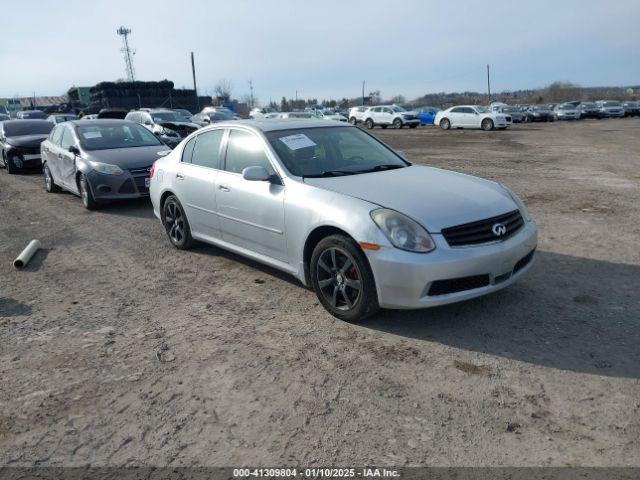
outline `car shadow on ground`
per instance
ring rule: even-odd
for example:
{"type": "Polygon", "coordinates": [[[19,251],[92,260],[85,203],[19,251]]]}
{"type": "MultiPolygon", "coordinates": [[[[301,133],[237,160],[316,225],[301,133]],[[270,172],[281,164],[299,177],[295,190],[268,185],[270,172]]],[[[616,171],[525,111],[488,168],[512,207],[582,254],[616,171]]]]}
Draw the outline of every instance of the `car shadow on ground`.
{"type": "Polygon", "coordinates": [[[615,377],[640,378],[640,266],[613,263],[539,251],[536,261],[528,275],[515,284],[499,292],[462,303],[415,311],[384,311],[362,323],[363,327],[421,340],[436,342],[458,348],[502,357],[547,367],[583,373],[615,377]]]}
{"type": "Polygon", "coordinates": [[[155,217],[150,199],[148,197],[128,200],[115,201],[103,204],[98,211],[101,213],[116,215],[130,217],[143,218],[147,218],[151,219],[155,217]]]}
{"type": "Polygon", "coordinates": [[[303,284],[290,274],[240,255],[217,247],[212,245],[201,242],[196,242],[191,251],[195,254],[201,254],[218,258],[222,258],[234,262],[241,263],[266,275],[272,276],[306,290],[303,284]]]}

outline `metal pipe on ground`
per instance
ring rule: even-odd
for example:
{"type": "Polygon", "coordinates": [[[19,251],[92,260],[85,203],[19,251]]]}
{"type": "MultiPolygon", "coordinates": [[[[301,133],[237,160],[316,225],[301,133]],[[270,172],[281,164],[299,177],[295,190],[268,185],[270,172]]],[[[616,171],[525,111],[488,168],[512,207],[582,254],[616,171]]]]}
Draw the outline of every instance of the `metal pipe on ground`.
{"type": "Polygon", "coordinates": [[[22,269],[26,265],[41,246],[39,240],[35,239],[30,242],[27,246],[13,262],[14,267],[18,269],[22,269]]]}

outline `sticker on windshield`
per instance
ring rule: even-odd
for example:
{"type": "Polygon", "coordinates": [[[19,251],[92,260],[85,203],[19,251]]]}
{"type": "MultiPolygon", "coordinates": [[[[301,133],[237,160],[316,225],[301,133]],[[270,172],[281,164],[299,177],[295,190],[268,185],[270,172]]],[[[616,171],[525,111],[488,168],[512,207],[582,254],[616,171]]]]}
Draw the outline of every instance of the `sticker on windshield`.
{"type": "Polygon", "coordinates": [[[284,137],[280,137],[279,140],[285,144],[290,150],[296,150],[311,147],[315,147],[316,145],[310,138],[303,134],[297,134],[284,137]]]}
{"type": "Polygon", "coordinates": [[[101,132],[99,131],[88,131],[83,133],[84,138],[87,139],[101,138],[102,136],[101,132]]]}

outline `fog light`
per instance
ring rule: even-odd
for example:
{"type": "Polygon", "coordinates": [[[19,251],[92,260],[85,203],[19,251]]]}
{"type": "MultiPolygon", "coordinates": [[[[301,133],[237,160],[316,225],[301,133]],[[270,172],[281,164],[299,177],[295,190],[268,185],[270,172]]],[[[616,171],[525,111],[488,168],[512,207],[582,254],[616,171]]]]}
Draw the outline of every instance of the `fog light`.
{"type": "Polygon", "coordinates": [[[112,192],[111,191],[111,187],[110,187],[106,185],[101,185],[97,187],[99,192],[104,194],[112,192]]]}

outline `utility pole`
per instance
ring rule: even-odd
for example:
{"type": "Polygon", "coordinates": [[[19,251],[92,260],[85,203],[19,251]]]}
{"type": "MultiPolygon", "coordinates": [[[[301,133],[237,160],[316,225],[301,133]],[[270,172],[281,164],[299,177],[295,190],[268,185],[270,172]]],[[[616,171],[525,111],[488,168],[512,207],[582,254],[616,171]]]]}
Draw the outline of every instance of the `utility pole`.
{"type": "Polygon", "coordinates": [[[250,78],[249,82],[250,92],[250,104],[251,102],[250,108],[254,108],[255,101],[254,100],[254,93],[252,80],[250,78]]]}
{"type": "Polygon", "coordinates": [[[127,77],[130,82],[135,82],[135,73],[133,63],[133,58],[132,58],[135,53],[131,48],[129,44],[128,37],[131,33],[131,29],[122,26],[117,30],[117,34],[123,38],[123,47],[121,50],[124,55],[125,64],[127,77]]]}
{"type": "Polygon", "coordinates": [[[488,95],[488,99],[490,105],[491,103],[491,94],[490,75],[490,66],[491,65],[487,64],[487,79],[488,95]]]}
{"type": "Polygon", "coordinates": [[[362,106],[364,106],[365,90],[365,82],[363,79],[362,86],[362,106]]]}
{"type": "Polygon", "coordinates": [[[193,81],[194,91],[196,99],[196,103],[198,111],[200,111],[200,107],[199,98],[197,90],[196,77],[195,69],[194,54],[193,52],[190,52],[190,54],[192,70],[193,81]]]}

